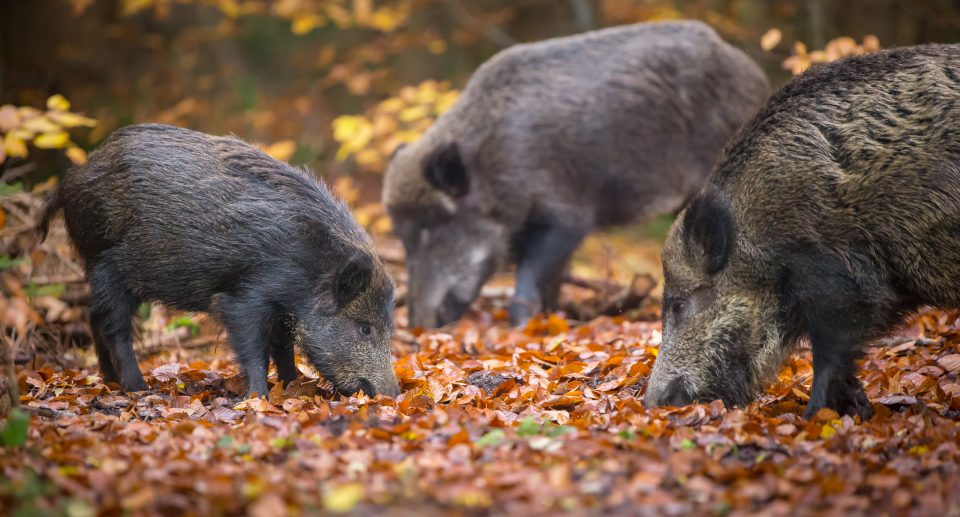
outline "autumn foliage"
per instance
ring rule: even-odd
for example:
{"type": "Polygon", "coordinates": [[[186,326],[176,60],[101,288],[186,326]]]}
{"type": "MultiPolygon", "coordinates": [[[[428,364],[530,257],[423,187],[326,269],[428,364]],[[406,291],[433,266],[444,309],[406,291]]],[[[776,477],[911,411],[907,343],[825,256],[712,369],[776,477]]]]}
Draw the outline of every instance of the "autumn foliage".
{"type": "MultiPolygon", "coordinates": [[[[308,166],[324,176],[375,238],[404,293],[402,256],[379,198],[380,177],[397,145],[415,140],[454,103],[473,66],[518,38],[524,28],[540,39],[548,19],[559,19],[585,2],[412,0],[56,0],[78,25],[106,19],[71,42],[55,40],[55,26],[44,32],[57,51],[44,56],[57,84],[26,88],[0,105],[0,416],[0,515],[251,515],[267,517],[318,513],[732,515],[958,515],[960,504],[960,312],[923,311],[863,359],[860,372],[876,416],[864,423],[825,409],[809,421],[801,418],[813,374],[808,351],[800,350],[755,404],[729,409],[718,401],[679,408],[645,409],[640,402],[661,340],[657,292],[631,313],[579,322],[573,310],[536,318],[524,329],[509,328],[503,308],[510,289],[494,281],[465,320],[440,330],[407,329],[404,307],[399,308],[392,351],[403,393],[395,399],[336,395],[301,357],[301,380],[284,390],[276,383],[266,399],[243,399],[244,385],[222,329],[209,317],[145,305],[139,309],[137,351],[151,390],[127,395],[100,377],[90,342],[83,271],[58,224],[45,244],[36,243],[32,229],[55,177],[125,123],[154,121],[244,137],[280,159],[308,166]],[[58,168],[32,179],[26,175],[43,157],[53,155],[58,168]],[[257,76],[246,61],[266,69],[257,76]]],[[[814,2],[672,2],[641,0],[588,1],[595,26],[684,18],[703,19],[783,79],[822,62],[879,49],[881,40],[866,33],[814,40],[791,27],[814,2]],[[780,23],[760,24],[758,13],[775,14],[780,23]]],[[[574,274],[589,276],[601,289],[565,287],[563,297],[584,307],[604,307],[633,274],[657,268],[658,247],[618,235],[587,240],[573,265],[574,274]]],[[[572,22],[553,32],[568,33],[580,26],[572,22]]]]}

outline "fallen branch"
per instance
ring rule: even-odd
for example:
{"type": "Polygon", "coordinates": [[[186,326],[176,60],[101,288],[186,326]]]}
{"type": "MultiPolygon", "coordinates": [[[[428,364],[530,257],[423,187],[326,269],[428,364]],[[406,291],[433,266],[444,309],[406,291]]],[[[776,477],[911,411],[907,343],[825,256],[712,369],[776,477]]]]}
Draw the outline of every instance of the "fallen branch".
{"type": "Polygon", "coordinates": [[[86,282],[82,274],[60,274],[58,275],[54,275],[36,276],[29,279],[30,282],[36,285],[65,284],[80,283],[86,282]]]}
{"type": "Polygon", "coordinates": [[[183,339],[172,334],[168,334],[158,339],[152,340],[148,343],[141,343],[137,350],[138,354],[147,356],[156,354],[172,348],[190,349],[207,347],[220,341],[220,335],[209,335],[199,336],[183,339]]]}
{"type": "Polygon", "coordinates": [[[74,412],[58,410],[50,408],[26,406],[21,406],[20,409],[35,415],[46,418],[55,419],[66,416],[76,416],[74,412]]]}
{"type": "Polygon", "coordinates": [[[599,296],[583,301],[571,301],[561,304],[561,309],[572,318],[584,321],[593,319],[600,316],[615,316],[634,309],[639,309],[656,286],[656,280],[650,275],[635,275],[628,286],[620,286],[608,282],[570,278],[570,284],[597,291],[599,296]]]}

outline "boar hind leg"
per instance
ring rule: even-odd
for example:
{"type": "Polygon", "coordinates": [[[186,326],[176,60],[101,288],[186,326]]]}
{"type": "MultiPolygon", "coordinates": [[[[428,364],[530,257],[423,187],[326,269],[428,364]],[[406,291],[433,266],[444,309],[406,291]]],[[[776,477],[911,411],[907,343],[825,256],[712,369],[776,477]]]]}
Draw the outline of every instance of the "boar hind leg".
{"type": "Polygon", "coordinates": [[[804,416],[810,419],[823,407],[834,409],[841,414],[858,415],[866,421],[872,414],[872,407],[857,376],[856,358],[860,357],[864,339],[883,323],[883,290],[873,279],[877,277],[866,261],[858,261],[854,255],[847,257],[847,267],[835,259],[824,256],[808,258],[791,270],[792,278],[784,293],[793,304],[790,312],[802,318],[812,346],[814,375],[810,399],[804,416]]]}
{"type": "Polygon", "coordinates": [[[278,376],[279,379],[285,386],[297,378],[297,374],[294,353],[293,333],[289,322],[284,319],[275,323],[272,328],[270,340],[270,353],[277,368],[278,376]]]}
{"type": "Polygon", "coordinates": [[[272,315],[272,305],[248,293],[244,295],[217,295],[216,309],[220,314],[236,356],[248,383],[247,396],[265,396],[269,393],[267,380],[271,335],[275,320],[272,315]]]}
{"type": "Polygon", "coordinates": [[[122,277],[109,259],[103,259],[88,268],[87,277],[91,287],[90,317],[96,350],[102,373],[106,381],[119,383],[125,391],[140,391],[148,389],[138,365],[132,346],[132,318],[140,301],[126,288],[122,277]]]}
{"type": "Polygon", "coordinates": [[[509,308],[511,323],[518,326],[523,325],[534,314],[543,310],[545,304],[555,306],[560,281],[570,257],[583,238],[584,232],[569,228],[555,226],[535,229],[526,236],[520,256],[516,282],[516,291],[509,308]]]}

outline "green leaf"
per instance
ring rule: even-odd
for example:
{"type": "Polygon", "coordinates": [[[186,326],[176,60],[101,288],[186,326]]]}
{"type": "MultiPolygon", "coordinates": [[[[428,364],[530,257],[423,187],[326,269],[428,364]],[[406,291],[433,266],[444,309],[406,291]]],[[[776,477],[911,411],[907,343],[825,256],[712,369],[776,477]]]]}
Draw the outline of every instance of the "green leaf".
{"type": "Polygon", "coordinates": [[[565,425],[551,425],[547,432],[547,436],[555,438],[561,436],[565,434],[572,433],[576,431],[576,427],[565,425]]]}
{"type": "Polygon", "coordinates": [[[10,183],[6,183],[0,182],[0,197],[7,196],[19,193],[23,191],[23,184],[20,182],[10,183]]]}
{"type": "Polygon", "coordinates": [[[144,302],[139,305],[137,312],[138,316],[141,320],[145,320],[149,319],[151,312],[151,304],[144,302]]]}
{"type": "Polygon", "coordinates": [[[627,428],[621,430],[617,433],[620,438],[627,440],[634,440],[637,436],[636,432],[632,429],[627,428]]]}
{"type": "Polygon", "coordinates": [[[27,262],[27,259],[22,258],[14,259],[7,255],[0,255],[0,271],[8,269],[16,266],[22,263],[27,262]]]}
{"type": "Polygon", "coordinates": [[[29,417],[26,413],[19,409],[14,409],[8,414],[7,419],[2,430],[0,430],[0,444],[6,447],[20,447],[24,445],[28,437],[29,421],[29,417]]]}
{"type": "Polygon", "coordinates": [[[540,423],[539,423],[531,417],[525,417],[520,423],[517,429],[517,435],[520,437],[525,437],[534,436],[540,434],[542,427],[540,423]]]}
{"type": "Polygon", "coordinates": [[[695,442],[689,439],[685,439],[680,443],[680,448],[685,451],[689,451],[694,449],[697,447],[695,442]]]}
{"type": "Polygon", "coordinates": [[[479,447],[496,446],[502,443],[505,439],[505,432],[501,429],[493,429],[487,433],[474,443],[479,447]]]}
{"type": "Polygon", "coordinates": [[[167,331],[172,331],[178,328],[187,328],[191,336],[199,335],[200,328],[199,324],[192,320],[192,316],[180,316],[166,326],[167,331]]]}
{"type": "Polygon", "coordinates": [[[31,299],[42,296],[61,297],[66,290],[66,285],[62,283],[51,284],[47,285],[39,286],[33,283],[29,283],[24,290],[31,299]]]}
{"type": "Polygon", "coordinates": [[[225,436],[221,438],[216,442],[216,448],[230,448],[233,444],[233,438],[230,436],[225,436]]]}

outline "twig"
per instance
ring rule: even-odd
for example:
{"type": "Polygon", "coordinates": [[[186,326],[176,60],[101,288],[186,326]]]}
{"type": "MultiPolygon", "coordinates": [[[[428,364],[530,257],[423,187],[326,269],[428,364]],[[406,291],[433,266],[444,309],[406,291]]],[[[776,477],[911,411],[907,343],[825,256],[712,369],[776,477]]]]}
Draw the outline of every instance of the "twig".
{"type": "Polygon", "coordinates": [[[568,0],[573,10],[575,19],[579,30],[584,32],[592,30],[596,28],[595,22],[592,9],[589,3],[585,0],[568,0]]]}
{"type": "Polygon", "coordinates": [[[42,417],[54,419],[66,416],[75,416],[74,412],[58,410],[50,408],[26,406],[22,406],[21,409],[29,413],[42,417]]]}
{"type": "Polygon", "coordinates": [[[202,348],[217,343],[220,339],[220,335],[208,335],[204,336],[199,336],[180,341],[176,341],[172,339],[163,339],[159,340],[155,343],[141,347],[137,349],[138,354],[151,355],[161,352],[169,348],[174,347],[185,349],[202,348]]]}
{"type": "Polygon", "coordinates": [[[486,22],[466,9],[462,3],[456,0],[445,0],[445,2],[450,8],[455,18],[464,25],[469,26],[481,32],[487,39],[501,47],[506,48],[519,43],[508,34],[500,28],[486,22]]]}
{"type": "Polygon", "coordinates": [[[36,168],[36,164],[31,162],[11,167],[5,171],[0,176],[0,182],[7,183],[11,182],[13,180],[30,172],[36,168]]]}
{"type": "Polygon", "coordinates": [[[62,284],[75,283],[81,283],[85,282],[83,275],[77,274],[58,274],[54,275],[36,276],[29,279],[29,281],[36,285],[62,284]]]}
{"type": "Polygon", "coordinates": [[[19,392],[16,373],[14,363],[14,349],[16,342],[8,337],[4,337],[3,355],[4,373],[7,378],[8,392],[10,399],[10,410],[19,407],[19,392]]]}
{"type": "MultiPolygon", "coordinates": [[[[583,302],[569,302],[561,309],[572,317],[581,320],[590,320],[600,316],[615,316],[630,310],[640,308],[657,284],[655,280],[651,275],[635,275],[628,287],[621,286],[615,291],[607,290],[616,284],[601,282],[597,291],[605,294],[594,299],[583,302]],[[611,292],[615,293],[612,297],[604,295],[611,292]]],[[[597,283],[592,281],[585,285],[597,283]]]]}

